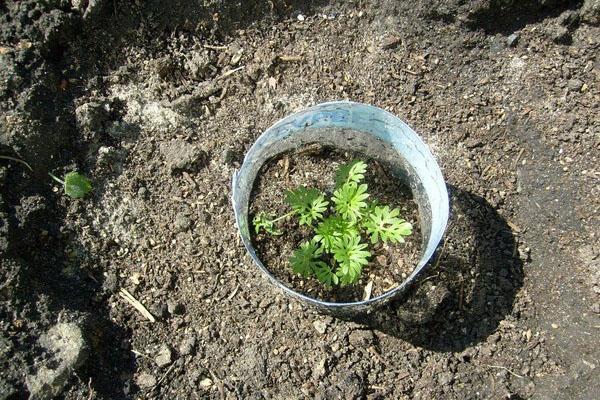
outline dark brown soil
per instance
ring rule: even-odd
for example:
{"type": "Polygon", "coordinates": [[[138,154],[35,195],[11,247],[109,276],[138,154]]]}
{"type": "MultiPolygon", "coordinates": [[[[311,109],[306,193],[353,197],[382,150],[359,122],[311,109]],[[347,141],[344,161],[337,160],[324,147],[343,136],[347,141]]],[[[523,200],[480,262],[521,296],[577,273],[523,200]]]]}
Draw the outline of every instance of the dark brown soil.
{"type": "Polygon", "coordinates": [[[254,237],[254,243],[258,256],[267,268],[284,284],[300,292],[321,300],[336,302],[351,302],[365,299],[365,286],[371,282],[372,287],[371,298],[380,295],[402,283],[415,267],[420,257],[421,237],[418,208],[412,197],[410,189],[403,185],[389,173],[386,167],[357,153],[350,154],[338,152],[329,148],[321,148],[317,145],[310,145],[295,152],[287,153],[269,161],[263,167],[255,183],[250,209],[250,218],[262,211],[272,212],[276,215],[283,215],[291,210],[285,201],[285,191],[295,189],[302,186],[321,190],[330,199],[335,184],[334,179],[338,167],[353,160],[364,160],[368,165],[365,180],[369,188],[370,200],[377,200],[381,204],[400,209],[402,218],[413,224],[413,234],[402,244],[379,244],[370,248],[372,255],[369,264],[364,267],[360,281],[353,285],[344,287],[334,286],[329,288],[319,283],[315,277],[307,279],[293,273],[288,260],[292,253],[302,243],[311,239],[315,232],[307,226],[299,226],[296,218],[285,219],[280,226],[284,235],[274,236],[263,233],[254,237]]]}
{"type": "Polygon", "coordinates": [[[135,0],[0,0],[0,154],[22,158],[33,166],[33,174],[16,162],[0,161],[0,399],[29,399],[31,378],[46,368],[55,371],[61,363],[46,334],[66,322],[85,340],[59,381],[57,395],[46,386],[44,396],[68,399],[537,399],[586,400],[598,398],[600,287],[600,189],[598,184],[600,159],[600,34],[598,1],[538,0],[347,0],[135,0]],[[451,191],[451,217],[440,259],[405,297],[363,319],[349,321],[323,316],[283,296],[258,271],[240,241],[230,203],[232,176],[247,150],[263,131],[286,115],[321,102],[346,99],[372,104],[398,115],[422,137],[434,154],[451,191]],[[49,177],[77,169],[93,181],[94,193],[82,200],[67,199],[49,177]],[[124,289],[149,310],[157,321],[146,318],[124,296],[124,289]]]}

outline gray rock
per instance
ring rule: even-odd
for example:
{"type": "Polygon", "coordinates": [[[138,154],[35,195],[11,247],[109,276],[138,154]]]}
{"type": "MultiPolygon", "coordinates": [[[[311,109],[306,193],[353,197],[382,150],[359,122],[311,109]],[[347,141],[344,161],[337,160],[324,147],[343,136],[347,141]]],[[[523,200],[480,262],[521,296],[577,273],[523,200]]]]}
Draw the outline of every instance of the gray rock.
{"type": "Polygon", "coordinates": [[[138,375],[136,379],[136,383],[140,388],[145,389],[150,388],[156,385],[157,381],[156,377],[154,375],[144,372],[142,372],[142,373],[138,375]]]}
{"type": "Polygon", "coordinates": [[[326,372],[327,364],[327,358],[325,357],[318,361],[315,365],[313,371],[313,375],[315,378],[319,378],[325,376],[326,372]]]}
{"type": "Polygon", "coordinates": [[[594,303],[591,308],[592,311],[597,314],[600,314],[600,303],[594,303]]]}
{"type": "Polygon", "coordinates": [[[81,329],[74,323],[60,323],[51,328],[48,332],[40,337],[39,343],[42,347],[46,348],[51,356],[38,367],[36,373],[28,376],[26,380],[28,390],[31,394],[31,398],[38,399],[48,399],[53,398],[60,393],[74,370],[82,364],[87,357],[87,349],[81,329]]]}
{"type": "Polygon", "coordinates": [[[465,140],[465,146],[470,149],[473,148],[479,147],[483,145],[483,143],[480,139],[471,137],[465,140]]]}
{"type": "Polygon", "coordinates": [[[186,94],[181,96],[169,103],[170,107],[179,112],[184,113],[188,113],[194,111],[196,111],[201,102],[207,99],[221,90],[221,87],[211,82],[207,82],[202,84],[198,87],[190,94],[186,94]]]}
{"type": "Polygon", "coordinates": [[[552,41],[558,44],[569,44],[572,39],[571,35],[567,27],[563,26],[554,25],[549,27],[548,27],[546,31],[548,35],[552,41]]]}
{"type": "Polygon", "coordinates": [[[448,372],[444,372],[444,373],[439,374],[438,379],[439,384],[443,386],[447,385],[453,382],[454,378],[452,373],[448,372]]]}
{"type": "Polygon", "coordinates": [[[371,345],[374,339],[374,336],[371,330],[355,330],[350,334],[349,339],[350,344],[356,348],[365,348],[371,345]]]}
{"type": "Polygon", "coordinates": [[[194,351],[196,346],[196,340],[195,336],[192,335],[187,337],[183,339],[179,347],[179,354],[184,356],[187,355],[193,354],[194,351]]]}
{"type": "Polygon", "coordinates": [[[164,303],[156,303],[158,304],[154,304],[149,307],[149,312],[150,310],[151,314],[160,319],[164,319],[168,314],[168,308],[166,304],[164,303]]]}
{"type": "Polygon", "coordinates": [[[198,80],[203,80],[209,70],[211,62],[209,55],[205,52],[199,53],[198,52],[192,54],[185,64],[185,68],[193,79],[198,80]]]}
{"type": "Polygon", "coordinates": [[[233,161],[234,161],[236,156],[233,150],[232,150],[228,148],[224,150],[223,151],[221,155],[221,162],[226,165],[232,165],[233,161]]]}
{"type": "Polygon", "coordinates": [[[313,322],[313,325],[316,331],[321,334],[324,334],[326,330],[327,326],[324,322],[318,320],[313,322]]]}
{"type": "Polygon", "coordinates": [[[182,140],[174,140],[170,142],[160,144],[160,150],[170,171],[173,172],[179,170],[190,170],[197,166],[202,160],[205,154],[202,150],[195,145],[186,142],[182,140]]]}
{"type": "Polygon", "coordinates": [[[168,312],[172,315],[177,315],[182,314],[186,311],[184,305],[176,301],[172,300],[168,300],[167,303],[167,308],[168,312]]]}
{"type": "Polygon", "coordinates": [[[181,213],[177,215],[175,219],[174,224],[175,229],[179,232],[184,232],[188,230],[191,226],[192,222],[191,219],[184,214],[182,213],[181,213]]]}
{"type": "Polygon", "coordinates": [[[158,367],[163,367],[168,365],[172,363],[173,359],[172,358],[172,352],[170,348],[166,345],[162,345],[160,348],[158,353],[154,360],[158,367]]]}
{"type": "Polygon", "coordinates": [[[584,83],[580,80],[578,79],[572,79],[567,82],[567,86],[569,90],[575,92],[579,92],[582,88],[584,83]]]}
{"type": "Polygon", "coordinates": [[[103,288],[108,292],[115,292],[118,286],[118,279],[117,275],[113,272],[109,272],[111,273],[108,273],[103,283],[103,288]]]}
{"type": "Polygon", "coordinates": [[[585,0],[580,10],[580,16],[582,21],[588,24],[593,25],[600,25],[600,0],[585,0]]]}
{"type": "Polygon", "coordinates": [[[514,47],[516,46],[518,42],[520,37],[519,34],[515,33],[512,34],[507,37],[507,38],[506,42],[509,47],[514,47]]]}

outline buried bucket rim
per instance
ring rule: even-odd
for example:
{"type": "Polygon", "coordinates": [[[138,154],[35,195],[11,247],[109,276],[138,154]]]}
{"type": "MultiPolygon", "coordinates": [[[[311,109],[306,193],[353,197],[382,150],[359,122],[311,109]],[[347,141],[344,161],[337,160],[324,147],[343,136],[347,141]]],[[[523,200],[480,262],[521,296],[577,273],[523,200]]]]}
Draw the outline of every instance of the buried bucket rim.
{"type": "MultiPolygon", "coordinates": [[[[335,101],[316,105],[291,114],[278,121],[263,132],[247,152],[240,168],[234,171],[232,179],[232,200],[238,232],[248,253],[262,272],[272,283],[286,294],[322,311],[334,314],[354,314],[369,311],[388,302],[405,292],[426,269],[441,241],[447,226],[449,213],[449,202],[447,189],[440,168],[431,151],[417,133],[398,117],[385,110],[375,106],[348,101],[335,101]],[[419,207],[421,229],[429,233],[422,236],[421,258],[409,276],[396,287],[370,299],[352,302],[334,302],[321,300],[296,291],[279,280],[267,269],[258,257],[252,244],[248,218],[251,193],[257,176],[262,166],[275,156],[295,148],[294,141],[311,134],[315,135],[311,142],[327,141],[317,133],[322,129],[339,130],[345,134],[352,131],[367,144],[376,142],[380,146],[390,146],[390,153],[403,162],[413,172],[409,174],[414,182],[410,187],[419,207]],[[428,220],[428,226],[424,226],[424,220],[428,220]]],[[[339,149],[345,148],[338,142],[329,143],[339,149]]]]}

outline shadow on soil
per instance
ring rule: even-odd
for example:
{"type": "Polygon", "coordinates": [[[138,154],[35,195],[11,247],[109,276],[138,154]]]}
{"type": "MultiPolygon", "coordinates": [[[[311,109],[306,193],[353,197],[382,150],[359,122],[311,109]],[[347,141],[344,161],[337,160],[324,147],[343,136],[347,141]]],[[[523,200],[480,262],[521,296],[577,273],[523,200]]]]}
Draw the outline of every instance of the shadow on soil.
{"type": "MultiPolygon", "coordinates": [[[[122,398],[122,385],[115,385],[124,373],[131,373],[136,368],[128,342],[129,334],[109,319],[106,302],[103,298],[103,280],[102,275],[83,268],[81,260],[90,256],[76,249],[76,238],[70,237],[68,227],[63,226],[65,205],[60,203],[66,198],[52,193],[50,184],[25,178],[20,174],[9,174],[6,187],[12,188],[1,192],[9,204],[17,204],[8,208],[5,220],[0,222],[7,224],[8,246],[2,260],[2,266],[15,276],[8,283],[10,290],[4,292],[0,298],[9,309],[13,309],[14,316],[6,313],[6,308],[0,309],[0,316],[8,321],[18,318],[29,320],[28,329],[9,333],[16,350],[30,357],[27,364],[32,365],[39,363],[36,344],[38,336],[57,322],[75,322],[81,329],[87,343],[88,360],[80,370],[78,376],[70,379],[80,379],[101,398],[122,398]]],[[[13,382],[16,398],[28,398],[28,392],[23,382],[13,382]]]]}
{"type": "Polygon", "coordinates": [[[437,260],[417,285],[402,298],[367,316],[359,318],[358,322],[421,347],[435,351],[456,352],[485,340],[511,311],[516,294],[523,284],[522,265],[513,235],[507,223],[485,199],[454,187],[450,187],[452,215],[445,242],[437,260]]]}
{"type": "Polygon", "coordinates": [[[582,0],[551,0],[547,1],[535,0],[491,0],[485,3],[487,6],[478,7],[476,11],[468,18],[467,25],[473,29],[482,29],[486,32],[492,34],[498,33],[507,34],[517,31],[530,24],[536,23],[548,18],[554,18],[559,16],[563,12],[570,9],[575,11],[581,4],[582,0]]]}

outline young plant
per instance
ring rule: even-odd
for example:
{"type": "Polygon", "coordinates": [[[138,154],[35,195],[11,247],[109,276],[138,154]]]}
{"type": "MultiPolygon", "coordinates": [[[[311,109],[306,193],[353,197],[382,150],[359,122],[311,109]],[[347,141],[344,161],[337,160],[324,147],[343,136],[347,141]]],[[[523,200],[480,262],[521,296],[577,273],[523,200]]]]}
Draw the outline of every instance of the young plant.
{"type": "Polygon", "coordinates": [[[340,167],[336,174],[334,191],[330,201],[326,200],[324,194],[316,189],[302,187],[286,192],[286,201],[291,207],[291,211],[279,217],[263,212],[258,213],[253,220],[255,234],[264,231],[272,235],[280,235],[284,233],[274,224],[283,219],[295,215],[300,225],[307,225],[313,229],[314,235],[310,241],[302,243],[293,253],[289,260],[293,271],[305,277],[316,276],[319,281],[329,286],[338,284],[342,286],[353,284],[359,280],[364,266],[368,264],[372,254],[369,250],[369,243],[362,240],[366,238],[373,244],[380,242],[404,243],[404,238],[412,233],[412,225],[399,217],[400,213],[399,209],[379,204],[375,201],[369,202],[368,185],[363,182],[367,167],[366,162],[356,160],[340,167]]]}
{"type": "Polygon", "coordinates": [[[66,174],[64,180],[60,179],[50,172],[48,173],[50,177],[59,183],[63,185],[65,194],[73,198],[81,198],[83,197],[92,190],[92,186],[90,180],[84,176],[75,171],[73,171],[66,174]]]}
{"type": "MultiPolygon", "coordinates": [[[[90,180],[84,176],[75,171],[66,174],[64,180],[60,179],[53,174],[49,172],[48,173],[50,177],[59,183],[64,187],[65,194],[73,198],[79,198],[83,197],[92,190],[92,186],[90,180]]],[[[11,161],[17,162],[27,167],[33,173],[33,168],[26,161],[9,156],[0,155],[0,159],[5,159],[11,161]]]]}

